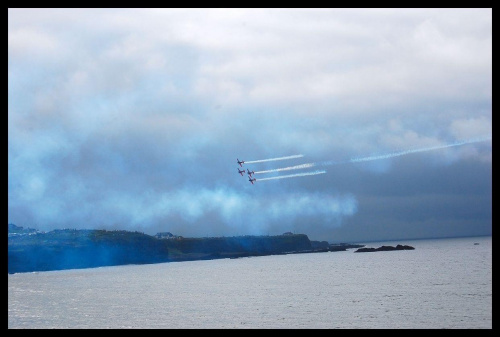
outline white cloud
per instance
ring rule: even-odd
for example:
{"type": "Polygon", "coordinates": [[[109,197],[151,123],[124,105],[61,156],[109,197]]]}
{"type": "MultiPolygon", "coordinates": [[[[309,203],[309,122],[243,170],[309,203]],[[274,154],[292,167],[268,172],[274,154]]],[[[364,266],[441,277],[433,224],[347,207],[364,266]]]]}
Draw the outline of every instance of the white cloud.
{"type": "Polygon", "coordinates": [[[57,57],[59,53],[64,51],[58,39],[54,36],[48,33],[32,28],[22,28],[8,32],[8,45],[10,57],[28,57],[28,55],[33,58],[42,57],[57,57]]]}
{"type": "Polygon", "coordinates": [[[473,138],[477,137],[482,136],[492,135],[492,121],[489,117],[481,116],[477,118],[473,117],[469,118],[453,120],[449,128],[451,134],[459,140],[473,138]]]}
{"type": "MultiPolygon", "coordinates": [[[[281,223],[277,214],[306,220],[313,217],[346,216],[351,198],[314,194],[314,185],[305,186],[304,195],[287,195],[300,184],[295,180],[273,181],[252,190],[233,190],[237,183],[227,176],[237,156],[260,158],[303,153],[308,161],[336,161],[449,144],[460,139],[478,137],[492,132],[492,9],[141,9],[46,9],[10,9],[9,14],[9,117],[9,205],[21,217],[33,207],[21,200],[46,198],[46,206],[53,197],[54,210],[64,210],[66,201],[57,195],[66,189],[73,199],[81,194],[88,207],[66,216],[92,220],[89,204],[100,208],[99,221],[134,223],[144,226],[166,222],[178,222],[178,229],[188,225],[193,234],[200,223],[210,219],[237,230],[231,219],[243,224],[247,209],[257,209],[248,228],[263,230],[266,222],[281,223]],[[11,190],[23,185],[24,196],[11,190]],[[91,191],[102,188],[100,195],[91,191]]],[[[454,164],[465,158],[491,158],[491,148],[481,143],[446,151],[454,164]]],[[[359,164],[381,174],[390,171],[389,160],[359,164]]],[[[324,174],[325,189],[335,190],[336,182],[324,174]]],[[[350,174],[368,173],[355,169],[350,174]]],[[[44,213],[47,221],[54,213],[44,213]]]]}

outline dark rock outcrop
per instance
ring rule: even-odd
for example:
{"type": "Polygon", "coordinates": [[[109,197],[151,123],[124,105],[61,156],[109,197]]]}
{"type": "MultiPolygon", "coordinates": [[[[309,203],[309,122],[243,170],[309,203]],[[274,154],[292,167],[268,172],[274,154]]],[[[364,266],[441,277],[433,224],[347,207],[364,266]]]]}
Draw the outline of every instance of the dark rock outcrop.
{"type": "Polygon", "coordinates": [[[415,248],[411,246],[405,245],[399,245],[399,243],[396,247],[392,246],[382,246],[378,248],[360,248],[355,251],[356,252],[368,252],[385,251],[404,250],[414,250],[415,248]]]}

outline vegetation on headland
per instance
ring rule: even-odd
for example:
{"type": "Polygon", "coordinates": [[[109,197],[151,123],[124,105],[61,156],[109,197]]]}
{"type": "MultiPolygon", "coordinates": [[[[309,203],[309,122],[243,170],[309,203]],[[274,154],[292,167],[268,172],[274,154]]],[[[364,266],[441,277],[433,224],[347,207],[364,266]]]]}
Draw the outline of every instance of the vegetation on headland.
{"type": "Polygon", "coordinates": [[[90,230],[60,229],[47,232],[41,232],[30,228],[26,229],[9,223],[8,248],[8,273],[74,269],[130,264],[143,264],[167,262],[269,255],[347,250],[345,249],[361,247],[364,245],[331,245],[324,241],[312,241],[304,234],[295,234],[288,232],[282,235],[270,236],[249,236],[190,238],[179,237],[171,235],[168,239],[157,235],[151,236],[138,231],[133,232],[122,230],[90,230]]]}

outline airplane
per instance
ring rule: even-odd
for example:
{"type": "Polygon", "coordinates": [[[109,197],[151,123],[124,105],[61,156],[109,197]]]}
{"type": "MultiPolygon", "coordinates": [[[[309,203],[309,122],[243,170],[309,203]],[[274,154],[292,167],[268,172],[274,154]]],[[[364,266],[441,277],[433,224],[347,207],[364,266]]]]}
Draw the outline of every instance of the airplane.
{"type": "Polygon", "coordinates": [[[239,169],[238,167],[238,172],[242,177],[245,172],[245,170],[239,170],[239,169]]]}
{"type": "Polygon", "coordinates": [[[252,175],[252,174],[256,173],[253,171],[249,171],[249,169],[247,169],[247,172],[250,178],[252,175]]]}
{"type": "Polygon", "coordinates": [[[237,159],[237,163],[241,166],[239,167],[242,167],[242,164],[245,162],[243,161],[239,161],[238,157],[237,159]]]}
{"type": "Polygon", "coordinates": [[[253,185],[256,180],[256,178],[254,178],[252,179],[249,175],[249,180],[252,184],[253,185]]]}

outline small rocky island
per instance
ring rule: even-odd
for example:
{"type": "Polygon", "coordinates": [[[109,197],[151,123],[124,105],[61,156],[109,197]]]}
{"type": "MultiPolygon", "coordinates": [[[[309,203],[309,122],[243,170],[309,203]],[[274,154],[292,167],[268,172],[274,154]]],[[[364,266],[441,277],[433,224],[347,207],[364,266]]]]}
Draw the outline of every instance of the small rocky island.
{"type": "Polygon", "coordinates": [[[385,245],[378,248],[365,248],[365,247],[357,249],[355,252],[369,252],[384,251],[403,250],[414,250],[415,248],[411,246],[406,245],[402,245],[398,244],[396,247],[392,246],[385,246],[385,245]]]}

